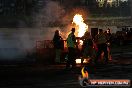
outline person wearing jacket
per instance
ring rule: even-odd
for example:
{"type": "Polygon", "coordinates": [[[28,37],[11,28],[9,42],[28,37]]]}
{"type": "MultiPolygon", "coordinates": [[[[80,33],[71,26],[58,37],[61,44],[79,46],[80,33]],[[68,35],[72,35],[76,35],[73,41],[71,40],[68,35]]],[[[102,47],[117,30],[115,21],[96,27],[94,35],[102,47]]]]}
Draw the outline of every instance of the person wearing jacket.
{"type": "Polygon", "coordinates": [[[73,68],[74,67],[76,66],[75,58],[75,54],[76,42],[76,36],[74,35],[75,31],[75,28],[72,28],[71,32],[68,36],[67,40],[68,54],[68,59],[66,64],[66,68],[68,68],[70,67],[71,64],[73,68]]]}

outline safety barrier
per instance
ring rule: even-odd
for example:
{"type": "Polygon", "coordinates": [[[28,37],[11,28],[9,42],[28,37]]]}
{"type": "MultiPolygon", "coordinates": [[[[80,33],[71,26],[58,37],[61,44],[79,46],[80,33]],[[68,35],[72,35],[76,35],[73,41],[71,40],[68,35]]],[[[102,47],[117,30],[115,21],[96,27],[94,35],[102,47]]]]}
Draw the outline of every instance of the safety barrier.
{"type": "MultiPolygon", "coordinates": [[[[51,40],[45,40],[41,41],[36,41],[36,46],[37,60],[40,62],[50,63],[54,63],[55,55],[55,49],[53,43],[53,41],[51,40]]],[[[66,41],[65,40],[61,41],[63,42],[63,47],[61,59],[64,60],[65,54],[66,52],[67,54],[67,50],[68,50],[66,46],[66,41]]]]}
{"type": "Polygon", "coordinates": [[[53,41],[51,40],[44,40],[42,41],[36,41],[36,49],[37,59],[40,63],[41,62],[45,63],[54,62],[55,52],[54,46],[53,45],[53,41]]]}

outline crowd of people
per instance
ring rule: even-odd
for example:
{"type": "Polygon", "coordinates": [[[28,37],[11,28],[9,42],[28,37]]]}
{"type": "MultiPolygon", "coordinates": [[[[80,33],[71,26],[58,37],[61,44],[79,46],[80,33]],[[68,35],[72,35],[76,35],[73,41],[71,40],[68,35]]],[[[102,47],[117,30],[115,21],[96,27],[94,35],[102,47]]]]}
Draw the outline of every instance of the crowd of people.
{"type": "MultiPolygon", "coordinates": [[[[86,31],[84,35],[79,39],[83,41],[83,43],[81,52],[82,54],[82,59],[81,63],[83,63],[83,61],[85,58],[89,58],[92,63],[95,64],[100,64],[99,59],[101,59],[102,53],[104,54],[103,61],[104,64],[107,64],[109,60],[110,56],[110,51],[111,35],[109,27],[105,33],[103,29],[99,29],[99,31],[97,35],[93,39],[92,37],[90,33],[91,32],[86,31]]],[[[76,29],[74,28],[72,28],[71,31],[66,40],[68,49],[68,58],[66,64],[66,68],[70,68],[71,64],[73,69],[75,66],[76,68],[76,61],[75,63],[76,57],[76,48],[78,48],[78,45],[76,37],[74,33],[75,33],[76,29]]],[[[60,63],[60,58],[62,47],[62,40],[63,40],[61,36],[60,35],[59,30],[56,30],[54,36],[53,40],[54,46],[56,50],[56,56],[55,61],[56,63],[60,63]]]]}

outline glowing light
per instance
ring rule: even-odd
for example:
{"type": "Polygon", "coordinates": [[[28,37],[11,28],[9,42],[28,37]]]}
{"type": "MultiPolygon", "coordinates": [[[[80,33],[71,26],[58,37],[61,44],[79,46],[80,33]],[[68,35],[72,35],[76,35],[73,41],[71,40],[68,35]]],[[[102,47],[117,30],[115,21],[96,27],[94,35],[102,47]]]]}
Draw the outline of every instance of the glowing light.
{"type": "Polygon", "coordinates": [[[79,64],[81,63],[81,59],[76,59],[76,63],[79,64]]]}
{"type": "Polygon", "coordinates": [[[98,3],[99,7],[103,7],[105,2],[105,0],[96,0],[99,4],[98,3]]]}
{"type": "MultiPolygon", "coordinates": [[[[81,59],[77,59],[75,60],[77,64],[81,64],[81,59]]],[[[84,63],[88,63],[88,59],[84,59],[83,62],[84,63]]]]}
{"type": "Polygon", "coordinates": [[[76,27],[78,30],[78,34],[77,35],[78,37],[82,37],[88,28],[88,25],[85,24],[83,19],[82,15],[78,14],[76,14],[73,19],[73,22],[71,23],[75,23],[76,27]]]}
{"type": "Polygon", "coordinates": [[[88,59],[84,59],[83,63],[88,63],[88,59]]]}
{"type": "Polygon", "coordinates": [[[79,44],[82,45],[83,43],[82,39],[81,41],[80,39],[79,44]]]}
{"type": "Polygon", "coordinates": [[[107,0],[108,3],[112,3],[114,1],[112,0],[107,0]]]}
{"type": "Polygon", "coordinates": [[[107,4],[111,5],[109,6],[112,7],[112,4],[113,0],[107,0],[107,4]]]}
{"type": "Polygon", "coordinates": [[[97,0],[95,1],[98,3],[99,7],[100,7],[106,6],[106,8],[109,4],[110,6],[111,7],[115,6],[116,7],[120,6],[120,3],[123,2],[128,2],[128,0],[97,0]],[[106,3],[104,2],[106,1],[106,3]]]}

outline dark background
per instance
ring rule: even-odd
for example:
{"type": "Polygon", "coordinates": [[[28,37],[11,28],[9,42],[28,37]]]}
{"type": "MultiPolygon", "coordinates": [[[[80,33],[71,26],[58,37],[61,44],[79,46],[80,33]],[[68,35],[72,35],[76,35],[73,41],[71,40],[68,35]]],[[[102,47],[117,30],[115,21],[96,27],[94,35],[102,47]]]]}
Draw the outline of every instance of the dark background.
{"type": "Polygon", "coordinates": [[[35,24],[33,24],[34,16],[36,16],[41,10],[45,8],[47,2],[54,1],[60,4],[57,5],[60,5],[68,14],[73,9],[77,8],[85,10],[89,15],[89,16],[94,17],[126,17],[131,16],[131,1],[129,0],[126,2],[120,2],[119,6],[117,7],[113,5],[113,7],[110,7],[110,6],[106,4],[106,0],[103,7],[99,7],[97,2],[95,1],[97,0],[0,0],[0,27],[19,27],[18,23],[24,23],[26,27],[31,27],[35,24]]]}

